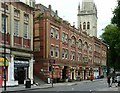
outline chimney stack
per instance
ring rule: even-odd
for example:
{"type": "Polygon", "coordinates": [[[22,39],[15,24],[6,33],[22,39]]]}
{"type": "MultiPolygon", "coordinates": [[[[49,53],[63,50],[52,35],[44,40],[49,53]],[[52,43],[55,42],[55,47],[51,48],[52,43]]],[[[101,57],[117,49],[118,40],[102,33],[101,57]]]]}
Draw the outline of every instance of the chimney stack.
{"type": "Polygon", "coordinates": [[[51,10],[51,5],[49,5],[49,9],[51,10]]]}
{"type": "Polygon", "coordinates": [[[58,15],[58,11],[57,10],[55,11],[56,15],[58,15]]]}

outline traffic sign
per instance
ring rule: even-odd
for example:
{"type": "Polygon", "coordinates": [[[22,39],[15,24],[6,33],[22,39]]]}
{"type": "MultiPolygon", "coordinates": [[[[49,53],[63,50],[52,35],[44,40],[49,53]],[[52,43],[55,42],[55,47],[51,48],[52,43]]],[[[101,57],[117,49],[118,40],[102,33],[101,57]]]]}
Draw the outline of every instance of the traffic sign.
{"type": "Polygon", "coordinates": [[[51,64],[55,64],[55,59],[50,59],[49,62],[51,64]]]}

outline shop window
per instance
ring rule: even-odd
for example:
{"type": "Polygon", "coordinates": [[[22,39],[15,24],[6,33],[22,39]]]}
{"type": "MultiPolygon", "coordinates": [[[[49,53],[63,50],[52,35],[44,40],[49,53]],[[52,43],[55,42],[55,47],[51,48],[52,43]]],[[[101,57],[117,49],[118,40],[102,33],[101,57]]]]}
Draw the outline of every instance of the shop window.
{"type": "Polygon", "coordinates": [[[80,71],[78,71],[78,75],[80,75],[80,71]]]}

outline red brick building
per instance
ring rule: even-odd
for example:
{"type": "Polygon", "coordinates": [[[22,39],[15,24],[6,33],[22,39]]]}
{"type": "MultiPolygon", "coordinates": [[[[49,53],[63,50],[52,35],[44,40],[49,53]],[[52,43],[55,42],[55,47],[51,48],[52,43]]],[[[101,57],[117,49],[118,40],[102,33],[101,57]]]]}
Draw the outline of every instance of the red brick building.
{"type": "Polygon", "coordinates": [[[78,80],[89,79],[91,75],[94,75],[94,72],[98,72],[100,76],[101,75],[105,74],[103,72],[102,66],[103,64],[106,68],[106,58],[107,46],[97,38],[95,37],[91,37],[85,32],[80,29],[76,29],[74,25],[72,27],[69,22],[63,19],[58,16],[57,11],[54,12],[51,8],[51,5],[49,5],[49,8],[46,7],[40,4],[37,4],[35,9],[34,22],[34,30],[33,34],[34,38],[34,56],[35,60],[34,69],[34,74],[38,76],[40,78],[46,81],[49,77],[52,78],[52,73],[50,70],[51,61],[50,61],[52,58],[52,61],[55,60],[55,64],[53,61],[53,76],[54,80],[60,81],[63,80],[78,80]],[[104,56],[104,61],[103,59],[104,56]]]}

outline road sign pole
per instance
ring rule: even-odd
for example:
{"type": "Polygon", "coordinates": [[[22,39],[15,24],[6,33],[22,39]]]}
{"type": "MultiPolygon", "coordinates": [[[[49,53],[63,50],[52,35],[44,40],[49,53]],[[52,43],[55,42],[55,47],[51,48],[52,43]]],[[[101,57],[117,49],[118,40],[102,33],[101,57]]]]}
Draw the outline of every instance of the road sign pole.
{"type": "Polygon", "coordinates": [[[52,68],[52,88],[53,86],[53,64],[51,64],[52,68]]]}
{"type": "Polygon", "coordinates": [[[55,61],[52,57],[49,61],[49,62],[51,66],[51,70],[52,74],[51,72],[52,76],[51,80],[52,86],[53,88],[53,77],[54,79],[53,72],[53,64],[55,64],[55,61]]]}

